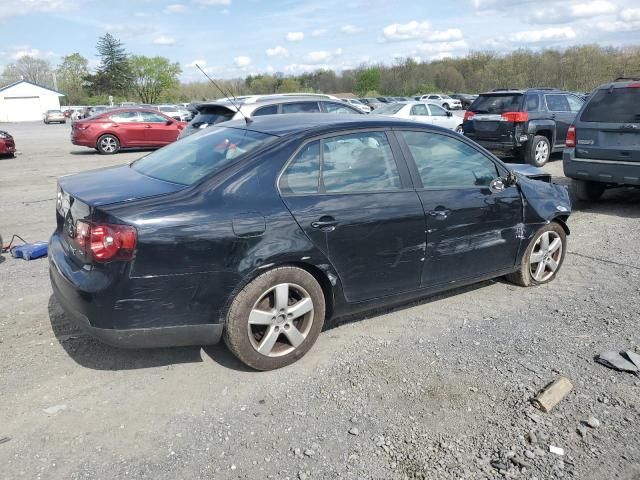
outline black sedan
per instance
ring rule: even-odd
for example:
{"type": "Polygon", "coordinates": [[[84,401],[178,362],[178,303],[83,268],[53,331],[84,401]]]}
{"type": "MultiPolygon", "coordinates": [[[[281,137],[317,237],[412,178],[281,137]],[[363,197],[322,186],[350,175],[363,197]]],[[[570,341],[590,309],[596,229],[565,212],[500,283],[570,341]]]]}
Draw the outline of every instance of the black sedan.
{"type": "Polygon", "coordinates": [[[132,347],[212,344],[223,338],[238,359],[257,370],[280,368],[302,357],[312,347],[328,318],[402,302],[444,290],[504,275],[521,286],[544,284],[555,277],[564,260],[570,202],[566,189],[535,177],[539,170],[519,175],[476,144],[449,130],[402,120],[328,115],[268,116],[219,124],[129,164],[59,178],[56,229],[49,242],[50,274],[55,295],[67,314],[94,336],[109,344],[132,347]]]}

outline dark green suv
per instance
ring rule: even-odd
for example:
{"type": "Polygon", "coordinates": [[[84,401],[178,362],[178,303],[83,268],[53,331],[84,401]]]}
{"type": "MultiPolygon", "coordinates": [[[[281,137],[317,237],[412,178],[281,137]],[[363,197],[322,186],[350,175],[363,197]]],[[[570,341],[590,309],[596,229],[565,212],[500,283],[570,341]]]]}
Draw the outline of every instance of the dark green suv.
{"type": "Polygon", "coordinates": [[[606,188],[618,186],[640,186],[640,79],[619,79],[596,89],[576,118],[575,124],[570,127],[563,156],[564,173],[567,177],[572,178],[573,188],[578,200],[594,201],[600,198],[606,188]]]}

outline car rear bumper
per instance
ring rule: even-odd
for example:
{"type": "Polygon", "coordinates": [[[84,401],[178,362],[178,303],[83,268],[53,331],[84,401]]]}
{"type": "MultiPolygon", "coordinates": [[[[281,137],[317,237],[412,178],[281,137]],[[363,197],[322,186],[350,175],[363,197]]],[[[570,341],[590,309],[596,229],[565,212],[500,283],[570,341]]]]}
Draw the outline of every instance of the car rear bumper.
{"type": "Polygon", "coordinates": [[[474,141],[480,145],[487,150],[493,153],[504,156],[513,156],[517,154],[522,145],[517,143],[514,141],[503,142],[499,141],[491,141],[479,139],[474,135],[470,134],[469,135],[465,134],[468,138],[474,141]]]}
{"type": "Polygon", "coordinates": [[[114,307],[117,301],[113,296],[118,289],[114,287],[106,276],[101,276],[99,272],[94,272],[81,269],[74,269],[67,258],[57,234],[53,234],[49,244],[49,272],[54,296],[64,311],[81,329],[104,343],[118,347],[129,348],[148,348],[214,344],[219,342],[224,328],[224,324],[213,324],[146,326],[142,328],[104,328],[110,324],[128,325],[127,313],[114,307]]]}
{"type": "Polygon", "coordinates": [[[0,139],[0,154],[12,154],[16,152],[15,143],[11,140],[4,139],[0,139]]]}
{"type": "Polygon", "coordinates": [[[640,186],[640,162],[625,162],[593,159],[579,158],[575,158],[575,149],[569,148],[564,150],[563,155],[563,167],[565,176],[576,179],[603,183],[615,185],[625,185],[640,186]]]}

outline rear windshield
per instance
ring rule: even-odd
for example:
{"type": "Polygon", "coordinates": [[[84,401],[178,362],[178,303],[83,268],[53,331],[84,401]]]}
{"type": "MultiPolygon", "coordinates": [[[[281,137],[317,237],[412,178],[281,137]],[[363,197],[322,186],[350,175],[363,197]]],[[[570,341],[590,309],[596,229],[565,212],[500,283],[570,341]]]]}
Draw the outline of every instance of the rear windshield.
{"type": "Polygon", "coordinates": [[[278,137],[262,133],[241,129],[219,127],[208,129],[180,140],[154,152],[131,164],[132,168],[145,175],[168,182],[186,185],[190,185],[231,163],[242,156],[272,141],[278,137]]]}
{"type": "Polygon", "coordinates": [[[371,114],[382,115],[392,115],[400,111],[406,104],[392,103],[394,104],[388,104],[374,110],[371,114]]]}
{"type": "Polygon", "coordinates": [[[640,88],[616,88],[614,89],[598,90],[589,100],[581,116],[581,121],[586,122],[621,123],[640,123],[640,88]]]}
{"type": "Polygon", "coordinates": [[[215,107],[210,107],[202,109],[198,112],[190,123],[190,125],[196,128],[203,128],[207,126],[223,122],[232,119],[235,113],[231,110],[223,106],[219,106],[215,107]]]}
{"type": "Polygon", "coordinates": [[[499,114],[511,111],[518,111],[520,108],[522,96],[521,94],[501,94],[499,95],[481,95],[475,100],[469,109],[470,110],[476,113],[485,114],[499,114]]]}

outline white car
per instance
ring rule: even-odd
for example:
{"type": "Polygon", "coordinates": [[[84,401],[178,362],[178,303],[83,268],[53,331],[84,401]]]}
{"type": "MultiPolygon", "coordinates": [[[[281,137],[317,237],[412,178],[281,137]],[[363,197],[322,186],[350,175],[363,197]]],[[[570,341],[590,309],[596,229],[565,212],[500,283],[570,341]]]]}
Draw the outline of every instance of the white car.
{"type": "Polygon", "coordinates": [[[357,99],[345,98],[342,100],[357,108],[360,110],[364,113],[370,113],[373,109],[359,100],[357,99]]]}
{"type": "Polygon", "coordinates": [[[462,133],[462,126],[463,118],[455,115],[436,104],[421,102],[402,102],[398,103],[388,104],[372,111],[371,115],[383,115],[406,119],[434,125],[453,130],[459,133],[462,133]]]}
{"type": "Polygon", "coordinates": [[[424,95],[420,98],[420,101],[425,101],[439,105],[444,108],[448,110],[462,109],[462,104],[459,99],[455,99],[447,95],[439,94],[430,94],[424,95]]]}
{"type": "Polygon", "coordinates": [[[173,118],[178,121],[189,121],[191,118],[191,114],[187,111],[175,105],[157,105],[155,108],[166,115],[173,118]]]}

